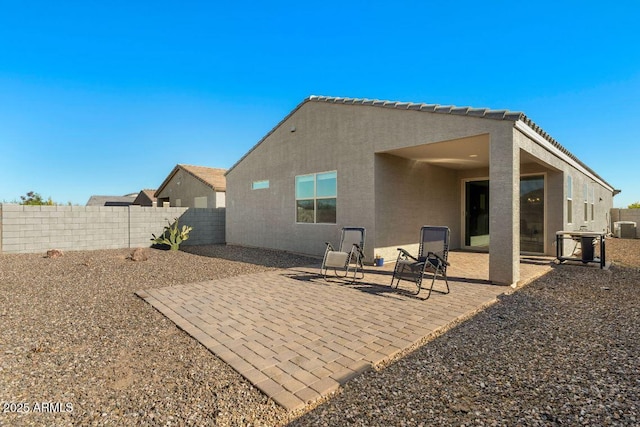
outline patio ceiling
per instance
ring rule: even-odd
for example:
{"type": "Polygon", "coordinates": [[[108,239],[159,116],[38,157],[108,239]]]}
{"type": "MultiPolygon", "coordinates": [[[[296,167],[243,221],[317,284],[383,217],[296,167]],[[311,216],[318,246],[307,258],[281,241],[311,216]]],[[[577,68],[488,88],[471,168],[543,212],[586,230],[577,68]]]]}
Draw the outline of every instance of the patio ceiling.
{"type": "MultiPolygon", "coordinates": [[[[488,134],[483,134],[452,140],[425,144],[395,149],[381,152],[404,158],[427,163],[446,168],[460,170],[483,168],[489,168],[489,146],[490,142],[488,134]]],[[[526,152],[521,151],[521,164],[537,162],[535,158],[526,152]]]]}

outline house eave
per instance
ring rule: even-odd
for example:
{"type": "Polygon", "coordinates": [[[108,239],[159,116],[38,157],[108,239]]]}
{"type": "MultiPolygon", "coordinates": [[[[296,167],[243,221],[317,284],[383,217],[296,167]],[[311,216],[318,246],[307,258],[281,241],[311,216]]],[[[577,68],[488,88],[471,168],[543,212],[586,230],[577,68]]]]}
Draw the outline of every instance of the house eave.
{"type": "Polygon", "coordinates": [[[351,98],[320,96],[311,95],[300,103],[225,172],[225,176],[229,173],[281,126],[307,102],[323,102],[336,104],[369,106],[381,108],[390,108],[402,110],[409,110],[439,114],[446,114],[494,120],[510,121],[514,123],[514,127],[533,140],[549,152],[576,168],[604,187],[613,192],[614,188],[603,179],[599,175],[561,145],[546,132],[532,121],[522,112],[505,110],[496,110],[484,108],[461,107],[419,103],[390,101],[362,98],[351,98]]]}
{"type": "Polygon", "coordinates": [[[561,160],[575,168],[589,177],[589,178],[598,183],[613,193],[615,191],[613,187],[582,162],[574,155],[552,138],[548,134],[544,133],[545,137],[540,133],[539,128],[531,120],[524,116],[524,120],[519,120],[514,123],[514,127],[538,144],[540,146],[561,160]]]}

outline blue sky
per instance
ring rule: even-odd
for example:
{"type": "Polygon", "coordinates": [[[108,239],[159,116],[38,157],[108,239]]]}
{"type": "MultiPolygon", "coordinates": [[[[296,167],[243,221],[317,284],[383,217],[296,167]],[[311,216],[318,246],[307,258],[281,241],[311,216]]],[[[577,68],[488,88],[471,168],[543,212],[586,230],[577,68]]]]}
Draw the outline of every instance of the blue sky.
{"type": "Polygon", "coordinates": [[[640,141],[638,130],[640,111],[640,2],[633,0],[610,2],[580,1],[398,1],[246,2],[187,1],[0,1],[0,201],[13,201],[32,190],[61,203],[85,204],[91,194],[121,195],[159,186],[176,163],[228,168],[308,95],[359,97],[515,110],[523,112],[621,192],[613,201],[620,208],[640,199],[640,141]]]}

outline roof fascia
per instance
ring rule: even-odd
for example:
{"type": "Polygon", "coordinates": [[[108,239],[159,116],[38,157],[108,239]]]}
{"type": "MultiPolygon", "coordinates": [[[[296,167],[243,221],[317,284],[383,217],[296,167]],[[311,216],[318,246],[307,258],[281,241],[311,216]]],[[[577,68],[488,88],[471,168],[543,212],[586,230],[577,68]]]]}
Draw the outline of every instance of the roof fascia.
{"type": "Polygon", "coordinates": [[[174,168],[154,194],[154,197],[158,198],[160,193],[161,193],[168,184],[173,177],[181,167],[178,163],[174,168]]]}
{"type": "Polygon", "coordinates": [[[301,102],[288,114],[261,139],[260,140],[224,173],[225,177],[239,164],[260,145],[271,135],[280,127],[294,114],[305,104],[310,101],[312,97],[307,97],[301,102]]]}
{"type": "Polygon", "coordinates": [[[521,120],[519,120],[514,123],[514,127],[523,133],[523,134],[531,139],[543,148],[563,161],[567,163],[604,187],[613,192],[614,188],[587,168],[580,162],[576,160],[562,151],[521,120]]]}

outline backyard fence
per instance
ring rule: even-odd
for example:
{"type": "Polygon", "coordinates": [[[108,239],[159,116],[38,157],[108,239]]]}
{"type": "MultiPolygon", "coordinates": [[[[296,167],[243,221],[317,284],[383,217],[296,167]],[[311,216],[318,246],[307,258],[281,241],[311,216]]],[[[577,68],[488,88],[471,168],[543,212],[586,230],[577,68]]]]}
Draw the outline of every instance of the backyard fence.
{"type": "Polygon", "coordinates": [[[225,208],[148,207],[134,206],[95,207],[89,206],[29,206],[10,204],[0,204],[0,253],[30,253],[45,252],[50,249],[73,250],[88,250],[145,247],[151,246],[152,233],[157,236],[163,233],[164,226],[178,218],[180,226],[185,225],[192,226],[193,230],[184,245],[225,243],[225,208]]]}
{"type": "Polygon", "coordinates": [[[636,234],[635,238],[640,238],[640,209],[628,209],[612,208],[610,218],[611,222],[610,226],[612,232],[615,232],[615,222],[634,222],[636,225],[636,234]]]}

